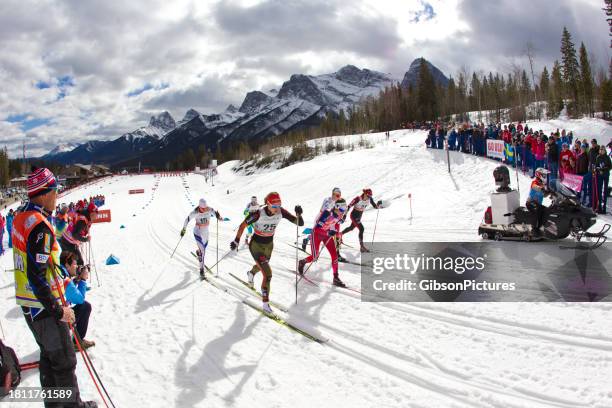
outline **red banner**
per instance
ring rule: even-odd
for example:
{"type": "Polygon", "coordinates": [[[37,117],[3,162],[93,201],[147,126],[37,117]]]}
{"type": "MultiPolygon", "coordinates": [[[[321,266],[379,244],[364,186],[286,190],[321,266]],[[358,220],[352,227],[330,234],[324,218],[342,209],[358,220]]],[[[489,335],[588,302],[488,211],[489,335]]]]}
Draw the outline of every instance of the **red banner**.
{"type": "Polygon", "coordinates": [[[93,212],[91,215],[91,219],[92,223],[112,222],[111,221],[111,211],[107,209],[108,210],[100,210],[97,212],[93,212]]]}
{"type": "Polygon", "coordinates": [[[129,194],[140,194],[144,193],[144,189],[132,189],[134,190],[129,190],[129,194]]]}

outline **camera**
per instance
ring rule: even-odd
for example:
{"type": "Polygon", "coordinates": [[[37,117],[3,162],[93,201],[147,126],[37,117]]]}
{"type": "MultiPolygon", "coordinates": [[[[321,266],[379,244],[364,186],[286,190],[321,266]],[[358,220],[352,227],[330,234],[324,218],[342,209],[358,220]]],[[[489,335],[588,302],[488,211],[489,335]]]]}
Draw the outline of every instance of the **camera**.
{"type": "Polygon", "coordinates": [[[79,276],[85,271],[89,272],[89,265],[83,265],[79,266],[76,272],[76,275],[79,276]]]}

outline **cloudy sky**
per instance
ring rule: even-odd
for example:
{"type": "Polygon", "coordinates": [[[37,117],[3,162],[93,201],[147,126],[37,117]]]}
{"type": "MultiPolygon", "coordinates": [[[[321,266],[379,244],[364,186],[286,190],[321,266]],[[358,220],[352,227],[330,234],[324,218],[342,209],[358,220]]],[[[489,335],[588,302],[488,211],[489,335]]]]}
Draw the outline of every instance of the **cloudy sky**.
{"type": "Polygon", "coordinates": [[[537,71],[559,57],[559,40],[563,25],[570,29],[576,44],[584,41],[597,65],[606,66],[611,55],[602,0],[359,0],[345,1],[243,0],[221,1],[186,0],[1,0],[0,9],[0,147],[6,145],[13,157],[20,152],[22,143],[26,141],[28,156],[44,154],[59,143],[115,138],[146,123],[151,115],[167,109],[178,121],[190,107],[205,113],[221,112],[230,103],[238,107],[249,90],[278,88],[294,73],[318,74],[333,72],[348,64],[389,73],[400,79],[414,58],[424,56],[450,76],[460,69],[509,71],[512,62],[528,66],[524,51],[527,41],[535,44],[537,71]]]}

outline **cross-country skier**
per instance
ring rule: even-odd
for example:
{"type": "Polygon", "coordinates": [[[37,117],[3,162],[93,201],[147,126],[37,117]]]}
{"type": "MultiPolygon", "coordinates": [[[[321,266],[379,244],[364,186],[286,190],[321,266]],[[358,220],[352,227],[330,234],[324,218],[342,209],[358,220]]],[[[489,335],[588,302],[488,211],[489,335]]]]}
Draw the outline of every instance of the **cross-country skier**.
{"type": "Polygon", "coordinates": [[[235,239],[230,244],[231,250],[238,250],[238,246],[244,229],[249,225],[253,225],[254,230],[254,234],[249,244],[249,250],[255,262],[252,268],[247,273],[247,280],[252,287],[254,283],[254,276],[261,270],[263,275],[261,287],[261,293],[263,302],[262,308],[265,313],[273,313],[269,305],[270,286],[272,277],[272,271],[269,263],[273,249],[273,240],[275,231],[277,226],[282,219],[286,219],[299,226],[303,226],[302,209],[300,205],[295,206],[296,217],[290,213],[281,206],[281,199],[279,194],[275,192],[270,192],[265,199],[265,206],[247,216],[243,222],[239,226],[235,239]]]}
{"type": "Polygon", "coordinates": [[[360,252],[370,252],[365,246],[363,242],[364,227],[361,220],[363,213],[370,203],[376,210],[382,205],[382,201],[374,202],[372,196],[373,194],[371,189],[367,188],[363,190],[362,194],[353,199],[348,206],[348,208],[354,207],[350,214],[351,225],[346,228],[342,231],[342,236],[357,227],[359,231],[360,252]]]}
{"type": "Polygon", "coordinates": [[[221,219],[219,212],[208,206],[205,199],[201,198],[197,207],[194,208],[184,221],[183,227],[180,233],[181,237],[185,235],[187,227],[191,220],[195,220],[193,232],[198,249],[196,251],[200,266],[200,277],[205,279],[205,274],[204,270],[205,266],[205,252],[208,244],[209,232],[209,226],[211,218],[221,219]]]}
{"type": "MultiPolygon", "coordinates": [[[[257,196],[252,196],[250,201],[247,205],[244,211],[244,216],[246,217],[252,213],[257,212],[260,208],[260,206],[257,200],[257,196]]],[[[248,224],[247,229],[247,233],[245,237],[245,245],[248,245],[250,239],[253,234],[253,226],[248,224]]]]}
{"type": "MultiPolygon", "coordinates": [[[[333,187],[332,193],[330,197],[326,197],[323,202],[320,210],[315,221],[315,225],[317,220],[325,210],[330,211],[334,208],[335,201],[341,198],[341,189],[338,187],[333,187]]],[[[310,235],[303,239],[302,244],[302,250],[306,251],[306,247],[310,239],[310,235]]]]}
{"type": "Polygon", "coordinates": [[[339,198],[334,204],[331,210],[326,210],[321,213],[317,219],[312,233],[311,254],[306,258],[299,261],[298,268],[298,273],[303,276],[304,270],[304,266],[318,258],[321,245],[322,244],[326,247],[332,259],[333,281],[333,285],[341,287],[347,287],[340,279],[338,275],[338,257],[334,238],[339,232],[340,225],[343,221],[348,208],[346,202],[343,198],[339,198]]]}

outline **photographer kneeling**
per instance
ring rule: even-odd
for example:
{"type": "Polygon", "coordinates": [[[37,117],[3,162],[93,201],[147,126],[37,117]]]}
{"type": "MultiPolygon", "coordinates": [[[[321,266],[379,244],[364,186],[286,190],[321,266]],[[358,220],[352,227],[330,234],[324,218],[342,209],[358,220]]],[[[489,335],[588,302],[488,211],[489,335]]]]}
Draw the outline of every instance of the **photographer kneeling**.
{"type": "Polygon", "coordinates": [[[89,276],[89,266],[78,266],[76,253],[68,251],[63,251],[60,256],[60,262],[62,271],[64,275],[65,296],[68,303],[75,305],[73,308],[75,315],[75,322],[76,330],[80,338],[82,348],[88,348],[94,346],[95,342],[87,340],[85,338],[87,331],[90,314],[92,309],[90,303],[85,300],[87,290],[88,290],[86,282],[89,276]]]}

